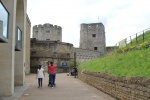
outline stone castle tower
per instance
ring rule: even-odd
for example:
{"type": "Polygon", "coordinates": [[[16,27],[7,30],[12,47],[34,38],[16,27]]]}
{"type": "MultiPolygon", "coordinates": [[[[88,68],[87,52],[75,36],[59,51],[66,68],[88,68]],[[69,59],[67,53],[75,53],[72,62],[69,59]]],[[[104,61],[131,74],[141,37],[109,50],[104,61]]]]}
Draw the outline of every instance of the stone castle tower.
{"type": "Polygon", "coordinates": [[[91,50],[99,51],[101,55],[105,55],[106,51],[105,35],[105,31],[104,26],[102,23],[92,23],[88,24],[81,24],[80,33],[80,48],[84,49],[91,50]]]}
{"type": "Polygon", "coordinates": [[[62,28],[60,26],[54,25],[54,26],[51,24],[47,23],[43,25],[37,25],[33,26],[33,38],[35,38],[39,40],[47,40],[54,41],[58,41],[62,42],[62,28]]]}

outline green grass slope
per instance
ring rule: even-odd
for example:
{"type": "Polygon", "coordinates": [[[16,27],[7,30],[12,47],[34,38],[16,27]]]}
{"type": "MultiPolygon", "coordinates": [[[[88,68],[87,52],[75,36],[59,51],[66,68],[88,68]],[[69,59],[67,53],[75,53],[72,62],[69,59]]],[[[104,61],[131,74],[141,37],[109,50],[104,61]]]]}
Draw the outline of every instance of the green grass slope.
{"type": "Polygon", "coordinates": [[[92,61],[86,62],[81,63],[78,67],[80,69],[84,69],[90,71],[97,72],[106,73],[117,76],[123,76],[127,77],[140,76],[145,77],[150,79],[150,31],[147,31],[144,35],[144,40],[143,42],[143,37],[142,35],[137,38],[138,42],[137,43],[135,38],[132,42],[132,46],[130,45],[129,47],[128,45],[125,47],[118,50],[117,51],[102,58],[97,59],[92,61]],[[139,48],[141,49],[136,49],[137,46],[141,47],[139,48]]]}
{"type": "Polygon", "coordinates": [[[142,76],[148,78],[150,78],[150,48],[147,49],[135,50],[129,52],[119,53],[121,54],[115,53],[111,54],[106,56],[102,58],[97,59],[92,61],[86,62],[81,63],[78,67],[78,69],[84,69],[89,71],[96,72],[107,73],[116,76],[124,76],[129,77],[138,76],[142,76]]]}

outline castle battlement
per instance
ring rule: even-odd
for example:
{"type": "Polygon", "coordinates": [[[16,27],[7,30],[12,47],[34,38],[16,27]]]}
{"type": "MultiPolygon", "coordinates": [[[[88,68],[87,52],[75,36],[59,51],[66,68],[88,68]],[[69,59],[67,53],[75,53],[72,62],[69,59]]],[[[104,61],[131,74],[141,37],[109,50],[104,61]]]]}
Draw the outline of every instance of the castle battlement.
{"type": "Polygon", "coordinates": [[[90,29],[91,26],[91,28],[94,27],[103,27],[105,26],[101,23],[82,23],[81,25],[81,29],[86,29],[86,28],[90,29]]]}
{"type": "Polygon", "coordinates": [[[42,25],[41,24],[33,26],[33,38],[37,38],[39,40],[49,40],[47,39],[52,40],[56,41],[57,40],[62,41],[62,28],[60,26],[47,23],[46,23],[42,25]]]}
{"type": "Polygon", "coordinates": [[[42,25],[41,24],[33,26],[33,30],[37,30],[36,31],[43,29],[54,29],[59,31],[63,30],[62,29],[60,26],[47,23],[42,25]]]}
{"type": "Polygon", "coordinates": [[[40,23],[37,28],[39,29],[43,28],[43,27],[40,23]]]}
{"type": "Polygon", "coordinates": [[[33,30],[37,30],[38,28],[38,26],[36,24],[34,27],[33,25],[33,30]]]}

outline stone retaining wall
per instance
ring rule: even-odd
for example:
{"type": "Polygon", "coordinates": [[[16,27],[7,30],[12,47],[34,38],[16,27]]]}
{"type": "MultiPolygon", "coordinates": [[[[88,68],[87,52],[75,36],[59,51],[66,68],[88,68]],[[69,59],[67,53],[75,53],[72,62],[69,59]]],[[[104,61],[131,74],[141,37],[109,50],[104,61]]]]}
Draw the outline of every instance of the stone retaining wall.
{"type": "Polygon", "coordinates": [[[83,70],[85,71],[79,71],[78,76],[79,79],[89,84],[106,93],[114,97],[118,100],[150,100],[150,79],[149,79],[142,77],[133,77],[129,78],[118,76],[113,76],[106,74],[102,73],[90,72],[83,70]]]}

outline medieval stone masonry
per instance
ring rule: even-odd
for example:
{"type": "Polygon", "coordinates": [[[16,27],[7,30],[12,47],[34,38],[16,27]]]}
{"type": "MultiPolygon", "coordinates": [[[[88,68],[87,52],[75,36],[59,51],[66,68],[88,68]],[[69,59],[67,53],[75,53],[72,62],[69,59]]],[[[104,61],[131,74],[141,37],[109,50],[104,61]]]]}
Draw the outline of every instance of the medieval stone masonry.
{"type": "Polygon", "coordinates": [[[33,26],[33,38],[35,38],[39,40],[47,40],[54,41],[58,41],[62,42],[62,28],[60,26],[54,25],[54,26],[51,24],[45,23],[47,24],[41,25],[37,25],[33,26]]]}
{"type": "Polygon", "coordinates": [[[33,26],[33,39],[31,39],[31,62],[30,66],[31,68],[31,72],[35,72],[36,67],[40,64],[47,70],[48,62],[50,61],[54,61],[54,62],[58,68],[59,73],[60,72],[66,71],[68,71],[67,69],[69,66],[69,62],[71,59],[74,60],[76,58],[76,61],[80,63],[81,62],[93,60],[102,56],[105,55],[106,52],[105,35],[104,25],[101,23],[81,24],[80,39],[80,48],[75,48],[74,49],[73,44],[67,43],[62,42],[62,28],[59,26],[47,23],[43,25],[37,25],[33,26]],[[76,53],[76,57],[75,57],[74,56],[74,53],[76,53]]]}
{"type": "Polygon", "coordinates": [[[128,77],[128,78],[121,76],[113,76],[105,73],[95,72],[91,72],[84,70],[85,71],[81,70],[83,71],[79,71],[78,76],[78,78],[86,83],[91,85],[100,90],[112,96],[118,100],[150,100],[150,79],[149,79],[142,77],[128,77]]]}
{"type": "Polygon", "coordinates": [[[40,40],[38,40],[34,38],[32,38],[31,41],[31,52],[30,63],[31,61],[30,66],[32,74],[33,73],[35,73],[38,66],[38,65],[42,65],[45,70],[46,71],[47,71],[48,63],[51,61],[55,62],[54,63],[57,67],[57,71],[60,72],[68,72],[68,68],[67,65],[71,58],[73,58],[73,44],[61,42],[59,41],[40,40]]]}
{"type": "Polygon", "coordinates": [[[99,51],[101,55],[105,55],[106,51],[105,35],[104,25],[101,23],[92,23],[88,24],[81,24],[80,33],[80,48],[90,50],[99,51]]]}

